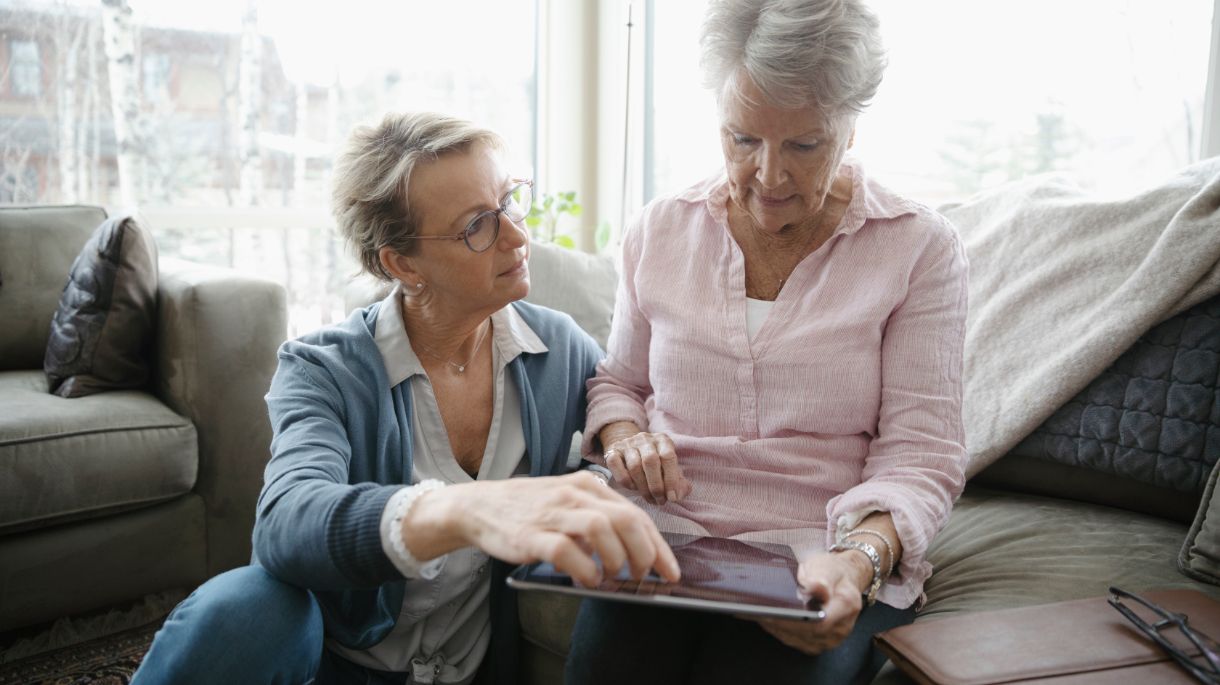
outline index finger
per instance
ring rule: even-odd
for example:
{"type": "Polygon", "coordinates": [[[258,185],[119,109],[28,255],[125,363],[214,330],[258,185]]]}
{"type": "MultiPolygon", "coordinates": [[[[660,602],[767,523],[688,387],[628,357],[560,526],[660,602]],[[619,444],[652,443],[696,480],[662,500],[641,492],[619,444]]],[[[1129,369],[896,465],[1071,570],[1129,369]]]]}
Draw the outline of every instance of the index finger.
{"type": "Polygon", "coordinates": [[[654,567],[663,578],[670,582],[679,582],[681,575],[680,567],[672,550],[650,518],[648,524],[650,535],[653,539],[657,549],[657,559],[654,563],[654,567]]]}

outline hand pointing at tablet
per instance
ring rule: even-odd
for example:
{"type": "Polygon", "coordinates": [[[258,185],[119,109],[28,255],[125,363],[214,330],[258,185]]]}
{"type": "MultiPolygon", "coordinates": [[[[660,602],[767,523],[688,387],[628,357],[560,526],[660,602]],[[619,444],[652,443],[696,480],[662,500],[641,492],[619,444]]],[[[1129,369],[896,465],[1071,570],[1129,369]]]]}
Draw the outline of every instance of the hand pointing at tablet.
{"type": "Polygon", "coordinates": [[[605,485],[592,473],[582,472],[560,476],[481,481],[440,489],[420,496],[404,521],[404,541],[414,556],[423,562],[464,546],[475,546],[491,556],[513,564],[545,560],[588,587],[600,583],[602,571],[592,556],[595,552],[603,561],[607,576],[626,566],[637,580],[654,568],[665,580],[678,581],[680,574],[675,556],[645,512],[605,485]]]}

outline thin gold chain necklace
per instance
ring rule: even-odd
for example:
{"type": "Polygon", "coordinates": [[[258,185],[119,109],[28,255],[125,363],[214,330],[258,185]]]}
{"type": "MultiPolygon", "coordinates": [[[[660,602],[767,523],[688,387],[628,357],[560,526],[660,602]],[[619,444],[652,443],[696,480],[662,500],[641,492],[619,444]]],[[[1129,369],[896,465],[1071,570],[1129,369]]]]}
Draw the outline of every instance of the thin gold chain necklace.
{"type": "Polygon", "coordinates": [[[426,352],[435,359],[443,362],[456,370],[457,373],[463,373],[477,354],[486,336],[488,331],[492,327],[489,322],[484,328],[479,337],[472,352],[465,362],[460,364],[442,356],[426,345],[421,342],[416,342],[422,350],[426,352]]]}

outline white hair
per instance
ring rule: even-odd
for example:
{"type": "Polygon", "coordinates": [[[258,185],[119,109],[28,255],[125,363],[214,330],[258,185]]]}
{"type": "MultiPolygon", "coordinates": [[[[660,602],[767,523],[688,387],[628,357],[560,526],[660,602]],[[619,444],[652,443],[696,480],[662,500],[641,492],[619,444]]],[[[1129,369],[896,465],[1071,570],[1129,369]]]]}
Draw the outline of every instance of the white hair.
{"type": "Polygon", "coordinates": [[[815,106],[828,116],[853,118],[869,104],[881,82],[886,60],[876,16],[859,0],[712,0],[705,19],[701,40],[706,85],[722,97],[727,87],[738,87],[737,73],[742,69],[772,104],[783,107],[815,106]]]}
{"type": "Polygon", "coordinates": [[[416,241],[406,239],[418,232],[419,212],[409,205],[408,181],[417,164],[453,152],[466,151],[479,144],[501,149],[503,143],[497,134],[464,120],[436,113],[388,113],[378,126],[360,126],[353,131],[346,148],[337,161],[332,186],[332,209],[339,232],[343,235],[365,271],[383,280],[394,280],[380,263],[379,250],[387,246],[400,253],[410,253],[416,241]]]}

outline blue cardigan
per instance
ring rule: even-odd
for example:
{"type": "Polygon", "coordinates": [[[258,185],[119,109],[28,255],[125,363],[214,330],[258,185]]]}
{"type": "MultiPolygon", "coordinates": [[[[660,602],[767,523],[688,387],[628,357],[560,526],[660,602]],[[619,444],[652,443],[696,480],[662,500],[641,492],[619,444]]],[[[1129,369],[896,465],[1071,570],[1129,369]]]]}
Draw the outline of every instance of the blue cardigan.
{"type": "MultiPolygon", "coordinates": [[[[382,550],[379,529],[380,517],[389,497],[409,480],[412,469],[411,399],[407,383],[390,388],[382,357],[373,338],[380,302],[355,312],[345,322],[284,343],[278,353],[279,364],[266,399],[273,429],[272,456],[266,468],[253,536],[254,561],[280,579],[311,590],[320,605],[327,636],[361,650],[377,644],[391,631],[399,615],[407,583],[382,550]]],[[[565,314],[518,301],[512,305],[548,348],[547,354],[522,353],[508,367],[520,392],[522,421],[531,476],[563,474],[573,433],[583,428],[586,408],[585,384],[603,355],[596,343],[565,314]]],[[[506,589],[504,579],[511,567],[497,560],[493,565],[490,590],[492,641],[487,658],[498,683],[515,680],[518,625],[515,595],[506,589]]]]}

